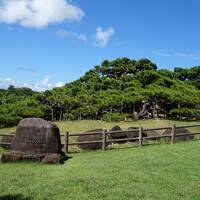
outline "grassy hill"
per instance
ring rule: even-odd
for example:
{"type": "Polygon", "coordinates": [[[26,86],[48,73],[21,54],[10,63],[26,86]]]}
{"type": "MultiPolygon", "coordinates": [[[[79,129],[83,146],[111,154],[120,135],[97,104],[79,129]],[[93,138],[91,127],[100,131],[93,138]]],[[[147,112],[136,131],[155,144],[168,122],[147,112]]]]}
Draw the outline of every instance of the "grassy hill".
{"type": "Polygon", "coordinates": [[[143,148],[132,148],[111,150],[104,152],[99,151],[95,152],[77,153],[71,154],[72,158],[67,161],[64,165],[54,165],[54,166],[35,163],[27,163],[5,164],[0,164],[0,199],[52,199],[85,200],[92,199],[119,200],[142,199],[155,200],[159,199],[166,200],[198,200],[200,195],[200,175],[199,171],[200,161],[200,141],[193,141],[180,143],[173,145],[159,145],[147,146],[143,148]]]}

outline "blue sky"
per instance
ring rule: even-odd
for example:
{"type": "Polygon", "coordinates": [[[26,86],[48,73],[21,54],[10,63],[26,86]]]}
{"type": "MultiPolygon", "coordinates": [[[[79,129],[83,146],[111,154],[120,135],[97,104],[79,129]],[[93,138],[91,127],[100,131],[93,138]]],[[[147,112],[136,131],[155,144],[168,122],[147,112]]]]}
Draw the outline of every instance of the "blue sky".
{"type": "Polygon", "coordinates": [[[173,69],[175,67],[188,67],[200,65],[200,28],[199,24],[200,14],[200,0],[127,0],[75,0],[71,1],[61,0],[0,0],[0,87],[4,88],[11,84],[18,86],[26,86],[31,87],[36,90],[42,90],[56,86],[60,86],[64,83],[72,81],[77,79],[94,66],[101,63],[104,59],[114,59],[118,57],[129,57],[133,59],[148,58],[157,64],[159,68],[173,69]]]}

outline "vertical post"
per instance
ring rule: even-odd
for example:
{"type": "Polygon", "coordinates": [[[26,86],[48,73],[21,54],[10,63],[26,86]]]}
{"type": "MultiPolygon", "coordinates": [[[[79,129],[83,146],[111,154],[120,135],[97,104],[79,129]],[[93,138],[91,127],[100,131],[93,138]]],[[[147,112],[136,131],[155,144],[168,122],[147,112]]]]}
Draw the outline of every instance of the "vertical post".
{"type": "Polygon", "coordinates": [[[65,132],[64,146],[64,152],[67,153],[68,153],[68,149],[69,137],[69,132],[65,132]]]}
{"type": "Polygon", "coordinates": [[[103,130],[102,135],[102,150],[105,151],[106,150],[107,136],[107,130],[105,130],[107,129],[103,130]]]}
{"type": "Polygon", "coordinates": [[[175,136],[176,138],[175,132],[176,126],[174,124],[171,128],[171,144],[174,144],[175,142],[175,136]]]}
{"type": "Polygon", "coordinates": [[[143,145],[143,127],[140,127],[139,130],[139,147],[142,147],[143,145]]]}

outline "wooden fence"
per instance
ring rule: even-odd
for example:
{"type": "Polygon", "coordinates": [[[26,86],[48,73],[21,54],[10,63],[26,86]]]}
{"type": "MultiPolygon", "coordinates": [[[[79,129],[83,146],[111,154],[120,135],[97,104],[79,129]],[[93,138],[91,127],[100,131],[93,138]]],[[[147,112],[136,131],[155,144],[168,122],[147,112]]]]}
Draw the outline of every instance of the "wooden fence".
{"type": "Polygon", "coordinates": [[[93,132],[83,133],[71,134],[67,132],[63,135],[60,136],[65,138],[64,139],[64,151],[69,154],[69,147],[72,146],[77,146],[83,144],[91,144],[98,143],[102,144],[102,150],[105,151],[107,147],[108,144],[111,144],[117,142],[137,141],[138,142],[138,146],[141,147],[145,144],[143,144],[144,141],[153,140],[151,139],[157,140],[163,138],[170,138],[171,144],[173,144],[176,142],[176,138],[183,136],[191,136],[200,135],[200,130],[199,132],[187,133],[188,134],[184,133],[175,134],[175,130],[177,129],[188,128],[193,128],[200,127],[200,125],[196,125],[178,126],[174,125],[170,127],[150,128],[146,128],[140,127],[137,129],[118,131],[108,131],[105,129],[101,132],[93,132]],[[86,135],[91,135],[102,134],[102,140],[89,141],[79,142],[70,142],[70,138],[73,137],[78,137],[83,134],[86,135]],[[138,137],[130,138],[132,137],[120,139],[109,139],[111,134],[127,133],[129,132],[139,132],[138,137]],[[158,131],[161,130],[170,130],[170,134],[168,135],[149,136],[143,137],[143,132],[148,131],[158,131]]]}
{"type": "MultiPolygon", "coordinates": [[[[154,139],[154,140],[158,140],[162,138],[169,138],[170,143],[173,144],[176,142],[176,138],[183,136],[191,136],[200,135],[200,130],[199,132],[187,133],[188,134],[184,133],[175,134],[175,130],[177,129],[188,128],[193,128],[200,127],[200,125],[196,125],[178,126],[174,125],[170,127],[150,128],[146,128],[140,127],[136,129],[117,131],[107,131],[105,128],[103,131],[99,132],[93,132],[81,133],[71,134],[68,132],[64,133],[66,134],[61,134],[61,141],[63,138],[64,142],[62,145],[65,153],[70,153],[69,148],[71,146],[76,146],[86,144],[96,144],[100,143],[104,152],[107,148],[107,145],[117,142],[126,142],[137,141],[139,147],[141,147],[144,145],[144,141],[148,141],[154,139]],[[77,142],[70,142],[70,138],[78,137],[82,135],[97,135],[102,134],[102,140],[87,141],[77,142]],[[122,133],[129,133],[127,132],[132,132],[130,133],[136,132],[138,133],[138,137],[133,137],[118,139],[111,139],[110,135],[113,134],[111,135],[122,133]],[[143,132],[150,131],[160,131],[163,130],[170,130],[170,134],[166,135],[149,136],[143,137],[143,132]]],[[[13,137],[15,135],[13,134],[0,134],[0,136],[9,136],[13,137]]],[[[11,145],[11,143],[5,142],[1,142],[0,140],[0,145],[11,145]]]]}

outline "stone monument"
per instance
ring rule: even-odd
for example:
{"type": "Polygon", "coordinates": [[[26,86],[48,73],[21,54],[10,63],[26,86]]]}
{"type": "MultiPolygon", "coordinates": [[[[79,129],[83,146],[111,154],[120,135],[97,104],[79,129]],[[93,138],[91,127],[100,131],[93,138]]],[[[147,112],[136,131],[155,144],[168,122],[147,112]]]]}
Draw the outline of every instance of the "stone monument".
{"type": "Polygon", "coordinates": [[[10,151],[3,154],[1,158],[1,162],[14,162],[20,160],[35,160],[40,161],[44,163],[56,164],[57,163],[64,163],[63,158],[62,147],[60,137],[60,132],[57,126],[45,120],[38,118],[27,118],[20,121],[16,131],[16,133],[12,141],[11,147],[10,151]]]}

